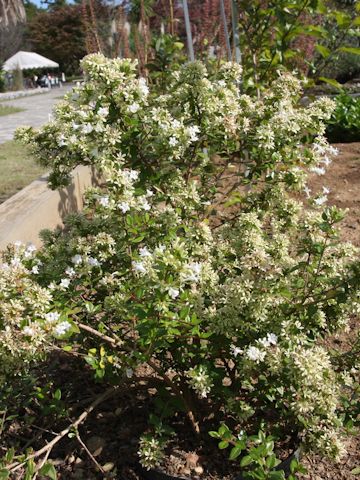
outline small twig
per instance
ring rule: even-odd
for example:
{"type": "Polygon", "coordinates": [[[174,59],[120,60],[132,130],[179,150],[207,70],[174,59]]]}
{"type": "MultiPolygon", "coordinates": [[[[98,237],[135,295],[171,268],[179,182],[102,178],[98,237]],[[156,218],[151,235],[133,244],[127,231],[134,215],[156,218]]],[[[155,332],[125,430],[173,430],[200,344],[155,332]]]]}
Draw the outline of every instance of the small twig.
{"type": "Polygon", "coordinates": [[[95,465],[101,472],[101,473],[105,473],[104,469],[102,467],[95,458],[86,445],[81,438],[79,432],[77,428],[76,431],[76,437],[79,442],[84,449],[87,454],[91,460],[95,465]]]}
{"type": "Polygon", "coordinates": [[[54,446],[73,429],[77,429],[78,426],[85,421],[89,414],[99,405],[111,396],[117,391],[117,387],[111,387],[102,394],[96,398],[86,410],[84,410],[78,418],[66,428],[59,433],[56,437],[39,450],[26,457],[25,461],[21,462],[15,462],[11,464],[6,468],[12,472],[14,472],[23,466],[28,460],[37,458],[45,454],[49,455],[54,446]]]}
{"type": "MultiPolygon", "coordinates": [[[[195,433],[198,435],[200,432],[199,426],[191,409],[181,390],[156,364],[152,359],[144,360],[164,381],[172,390],[184,403],[185,409],[186,407],[188,417],[195,433]]],[[[101,333],[89,326],[78,322],[78,327],[94,335],[111,344],[115,347],[121,347],[126,350],[130,350],[121,341],[101,333]]]]}
{"type": "Polygon", "coordinates": [[[6,416],[7,410],[5,407],[5,410],[3,411],[2,420],[1,418],[0,432],[0,436],[2,435],[4,428],[6,416]]]}
{"type": "Polygon", "coordinates": [[[37,478],[38,474],[41,469],[45,464],[46,463],[51,452],[51,449],[49,449],[44,456],[44,457],[37,467],[37,469],[33,477],[33,480],[35,480],[37,478]]]}

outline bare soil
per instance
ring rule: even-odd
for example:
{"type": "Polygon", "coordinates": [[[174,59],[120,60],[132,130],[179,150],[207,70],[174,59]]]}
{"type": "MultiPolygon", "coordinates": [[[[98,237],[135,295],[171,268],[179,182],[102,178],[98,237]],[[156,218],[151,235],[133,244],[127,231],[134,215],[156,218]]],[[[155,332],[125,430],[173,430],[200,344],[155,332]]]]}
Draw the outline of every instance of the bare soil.
{"type": "MultiPolygon", "coordinates": [[[[339,151],[339,155],[335,158],[324,176],[313,175],[309,182],[310,188],[314,191],[319,191],[324,186],[330,188],[329,203],[343,209],[347,209],[347,214],[341,226],[343,240],[351,242],[360,248],[360,143],[334,144],[339,151]]],[[[360,466],[360,433],[348,438],[346,445],[348,453],[337,465],[315,455],[307,456],[303,461],[309,473],[300,477],[305,480],[354,480],[358,477],[350,473],[353,469],[360,466]]],[[[359,329],[359,319],[354,319],[349,334],[344,333],[336,338],[336,347],[340,350],[348,350],[349,336],[359,329]]]]}

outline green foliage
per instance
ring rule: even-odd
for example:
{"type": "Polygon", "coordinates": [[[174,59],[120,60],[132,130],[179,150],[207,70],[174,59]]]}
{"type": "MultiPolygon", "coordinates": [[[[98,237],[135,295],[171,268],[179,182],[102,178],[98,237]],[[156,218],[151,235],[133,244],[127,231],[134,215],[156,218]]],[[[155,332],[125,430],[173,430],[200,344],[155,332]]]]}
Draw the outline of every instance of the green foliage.
{"type": "Polygon", "coordinates": [[[268,436],[260,429],[256,435],[247,436],[245,432],[242,432],[236,437],[225,424],[222,424],[218,431],[213,431],[209,432],[210,436],[220,440],[218,445],[219,449],[224,449],[231,447],[229,458],[232,461],[237,459],[240,461],[241,473],[241,480],[296,480],[296,473],[306,473],[306,469],[299,463],[296,454],[287,467],[283,466],[281,462],[276,456],[273,449],[275,445],[273,436],[268,436]]]}
{"type": "Polygon", "coordinates": [[[149,71],[149,80],[158,85],[160,91],[164,91],[167,82],[172,71],[178,68],[185,62],[187,57],[184,54],[184,44],[176,38],[166,34],[164,34],[154,38],[153,39],[151,46],[153,50],[153,58],[151,62],[146,65],[146,67],[149,71]]]}
{"type": "Polygon", "coordinates": [[[0,63],[0,92],[4,92],[5,90],[5,75],[3,70],[3,66],[1,62],[0,63]]]}
{"type": "MultiPolygon", "coordinates": [[[[349,317],[359,309],[359,266],[357,249],[339,240],[338,225],[344,214],[335,207],[326,207],[328,189],[324,186],[311,196],[305,181],[309,170],[322,175],[335,151],[322,136],[335,104],[328,98],[319,99],[306,107],[299,106],[301,83],[289,74],[283,74],[258,98],[239,93],[240,71],[238,64],[228,63],[210,70],[200,62],[184,64],[168,73],[166,86],[151,88],[136,73],[136,64],[129,60],[109,59],[97,54],[86,57],[82,63],[86,81],[67,96],[54,112],[54,121],[37,131],[25,127],[16,134],[28,143],[44,165],[51,169],[50,180],[52,187],[64,186],[76,165],[92,165],[103,178],[103,185],[87,191],[84,212],[67,217],[65,231],[43,234],[44,246],[38,253],[33,247],[15,243],[4,254],[0,277],[0,372],[4,381],[40,355],[60,345],[85,360],[86,368],[92,368],[96,380],[117,385],[156,377],[157,385],[148,428],[139,439],[139,456],[146,469],[161,463],[172,427],[185,415],[191,431],[199,436],[211,420],[215,428],[225,420],[217,433],[221,450],[231,446],[231,459],[240,458],[247,478],[282,478],[276,468],[273,439],[261,433],[245,442],[231,433],[237,428],[256,433],[262,420],[277,438],[302,438],[305,447],[338,459],[345,452],[341,437],[343,414],[341,402],[345,373],[350,390],[360,366],[336,368],[324,338],[347,327],[349,317]]],[[[63,398],[46,390],[39,393],[61,414],[63,398]]]]}
{"type": "Polygon", "coordinates": [[[327,125],[327,137],[332,142],[353,142],[360,141],[360,97],[353,97],[344,93],[336,97],[336,108],[327,125]]]}
{"type": "Polygon", "coordinates": [[[275,78],[278,70],[292,70],[296,69],[303,74],[308,74],[316,80],[328,65],[335,61],[342,52],[359,55],[359,49],[345,43],[359,35],[359,18],[356,4],[349,10],[337,10],[330,3],[319,0],[271,1],[255,0],[257,1],[238,0],[240,15],[240,39],[243,56],[244,76],[244,90],[258,90],[275,78]]]}

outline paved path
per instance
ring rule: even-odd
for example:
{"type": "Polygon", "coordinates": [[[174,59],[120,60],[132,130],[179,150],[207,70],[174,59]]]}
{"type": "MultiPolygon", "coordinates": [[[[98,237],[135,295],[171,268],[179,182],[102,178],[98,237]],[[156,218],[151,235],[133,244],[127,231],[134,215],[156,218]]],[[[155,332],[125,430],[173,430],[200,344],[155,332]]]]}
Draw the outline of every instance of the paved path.
{"type": "Polygon", "coordinates": [[[0,116],[0,144],[13,139],[13,135],[16,129],[21,126],[29,126],[38,127],[47,122],[52,111],[53,105],[60,100],[60,97],[72,88],[72,86],[65,86],[61,88],[55,88],[48,93],[47,93],[0,102],[4,105],[9,105],[25,109],[23,111],[4,116],[0,116]]]}

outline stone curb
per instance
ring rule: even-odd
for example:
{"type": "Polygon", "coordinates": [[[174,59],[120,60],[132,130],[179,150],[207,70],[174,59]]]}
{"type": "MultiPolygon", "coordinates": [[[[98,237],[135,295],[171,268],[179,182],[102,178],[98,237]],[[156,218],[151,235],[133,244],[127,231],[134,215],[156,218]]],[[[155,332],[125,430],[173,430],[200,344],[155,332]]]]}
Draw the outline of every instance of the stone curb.
{"type": "Polygon", "coordinates": [[[0,205],[0,251],[5,249],[8,244],[19,240],[25,243],[32,243],[37,246],[41,246],[40,231],[44,229],[54,229],[58,227],[63,227],[63,220],[69,213],[80,211],[83,207],[83,194],[86,189],[99,183],[95,170],[85,166],[79,166],[73,171],[71,184],[67,187],[60,190],[50,190],[47,186],[47,176],[43,176],[26,187],[0,205]]]}

